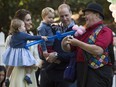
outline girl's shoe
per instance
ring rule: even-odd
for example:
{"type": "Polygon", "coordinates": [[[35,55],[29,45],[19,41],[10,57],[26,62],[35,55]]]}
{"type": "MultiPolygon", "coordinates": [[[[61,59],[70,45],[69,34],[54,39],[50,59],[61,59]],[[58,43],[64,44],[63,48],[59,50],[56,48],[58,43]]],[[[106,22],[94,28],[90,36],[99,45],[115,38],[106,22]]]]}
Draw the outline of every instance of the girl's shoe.
{"type": "Polygon", "coordinates": [[[30,78],[31,77],[25,76],[24,80],[29,84],[32,84],[32,82],[30,78]]]}
{"type": "Polygon", "coordinates": [[[9,87],[10,82],[9,79],[6,79],[5,82],[5,86],[8,87],[9,87]]]}

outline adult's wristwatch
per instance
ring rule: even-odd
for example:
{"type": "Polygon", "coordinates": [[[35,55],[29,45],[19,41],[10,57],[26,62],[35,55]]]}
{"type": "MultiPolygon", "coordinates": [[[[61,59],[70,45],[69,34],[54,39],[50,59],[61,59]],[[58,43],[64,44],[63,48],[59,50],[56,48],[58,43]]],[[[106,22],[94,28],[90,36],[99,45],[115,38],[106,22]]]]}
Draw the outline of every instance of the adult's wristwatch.
{"type": "Polygon", "coordinates": [[[55,55],[55,59],[56,58],[58,57],[58,53],[56,51],[54,55],[55,55]]]}

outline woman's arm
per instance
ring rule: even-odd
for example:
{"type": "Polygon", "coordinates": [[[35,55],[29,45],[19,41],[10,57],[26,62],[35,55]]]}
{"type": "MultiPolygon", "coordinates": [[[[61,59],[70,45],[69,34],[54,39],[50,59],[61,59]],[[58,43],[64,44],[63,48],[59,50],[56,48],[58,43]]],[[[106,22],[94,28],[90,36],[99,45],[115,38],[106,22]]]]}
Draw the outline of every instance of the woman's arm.
{"type": "Polygon", "coordinates": [[[9,35],[6,39],[5,43],[5,47],[6,49],[9,45],[11,38],[12,35],[9,35]]]}

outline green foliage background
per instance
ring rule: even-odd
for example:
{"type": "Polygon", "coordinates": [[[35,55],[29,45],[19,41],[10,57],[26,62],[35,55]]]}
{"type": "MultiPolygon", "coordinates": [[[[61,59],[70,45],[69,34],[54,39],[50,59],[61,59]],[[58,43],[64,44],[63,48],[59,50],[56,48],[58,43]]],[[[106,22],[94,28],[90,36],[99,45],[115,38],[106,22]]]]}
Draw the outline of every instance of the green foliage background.
{"type": "Polygon", "coordinates": [[[57,9],[60,4],[65,3],[69,4],[70,5],[72,10],[74,13],[79,12],[80,9],[84,9],[89,2],[97,2],[103,5],[104,9],[105,19],[106,17],[105,21],[106,23],[110,23],[113,22],[113,19],[110,11],[109,8],[110,3],[108,2],[106,1],[108,0],[0,0],[0,31],[3,31],[6,35],[6,37],[9,29],[10,22],[13,17],[15,13],[18,9],[23,8],[28,9],[32,14],[32,19],[35,26],[34,28],[36,31],[37,25],[38,27],[41,20],[41,10],[46,7],[49,6],[55,9],[57,9]]]}

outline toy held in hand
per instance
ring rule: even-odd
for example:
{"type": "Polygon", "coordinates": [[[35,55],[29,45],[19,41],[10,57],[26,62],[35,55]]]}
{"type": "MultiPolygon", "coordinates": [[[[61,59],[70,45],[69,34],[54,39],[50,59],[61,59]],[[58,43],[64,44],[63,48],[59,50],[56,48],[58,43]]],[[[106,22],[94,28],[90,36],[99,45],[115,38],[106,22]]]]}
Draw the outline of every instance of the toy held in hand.
{"type": "MultiPolygon", "coordinates": [[[[76,36],[84,34],[86,32],[85,27],[76,25],[74,25],[72,29],[73,30],[68,32],[62,33],[58,31],[57,30],[56,35],[47,37],[47,41],[55,39],[61,40],[63,37],[70,35],[75,35],[76,36]]],[[[33,45],[42,43],[44,40],[36,40],[38,41],[34,41],[30,43],[29,43],[24,47],[27,48],[33,45]]],[[[58,27],[58,29],[59,29],[59,28],[58,27]]],[[[46,39],[45,38],[45,40],[46,40],[46,39]]]]}
{"type": "Polygon", "coordinates": [[[85,27],[84,27],[80,25],[81,26],[75,25],[71,28],[74,30],[76,30],[75,34],[74,35],[76,36],[84,34],[86,32],[85,27]]]}

